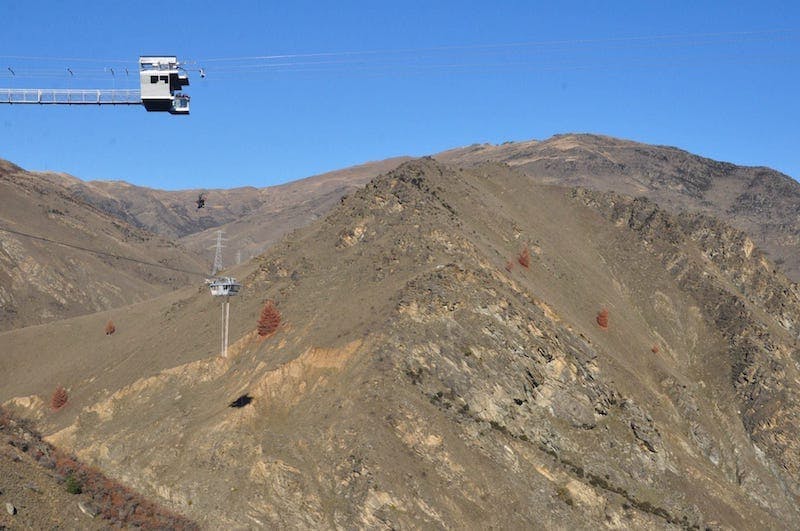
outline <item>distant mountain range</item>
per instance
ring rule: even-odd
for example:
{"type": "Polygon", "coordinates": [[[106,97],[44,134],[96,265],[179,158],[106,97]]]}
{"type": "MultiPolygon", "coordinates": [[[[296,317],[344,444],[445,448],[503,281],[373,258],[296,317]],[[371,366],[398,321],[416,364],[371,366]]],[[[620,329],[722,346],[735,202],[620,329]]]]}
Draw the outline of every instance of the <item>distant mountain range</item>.
{"type": "MultiPolygon", "coordinates": [[[[55,234],[74,244],[90,243],[101,226],[110,238],[103,248],[122,256],[140,257],[151,256],[182,269],[211,273],[217,231],[224,231],[225,245],[223,264],[229,267],[256,257],[286,233],[320,218],[342,198],[381,173],[394,169],[409,158],[400,157],[339,170],[275,187],[171,191],[149,189],[118,181],[84,181],[65,174],[27,172],[8,162],[0,161],[0,184],[5,187],[0,219],[9,227],[36,229],[36,234],[55,234]],[[197,209],[196,200],[202,193],[206,200],[205,208],[197,209]],[[126,245],[139,248],[128,252],[126,245]]],[[[447,151],[434,156],[438,161],[468,167],[488,161],[504,163],[527,176],[534,183],[574,186],[649,198],[670,212],[695,211],[712,215],[747,233],[781,270],[797,282],[800,278],[800,183],[771,169],[743,167],[699,157],[673,147],[653,146],[599,135],[559,135],[543,141],[510,142],[499,145],[481,144],[447,151]]],[[[101,310],[148,298],[167,287],[185,284],[198,276],[145,268],[131,269],[132,263],[116,271],[116,263],[99,261],[75,250],[71,266],[60,257],[51,263],[44,259],[52,246],[0,232],[4,280],[0,285],[0,299],[6,301],[0,313],[0,330],[101,310]]]]}
{"type": "MultiPolygon", "coordinates": [[[[746,232],[794,279],[800,280],[800,214],[800,183],[787,176],[765,167],[744,167],[700,157],[673,147],[655,146],[603,136],[569,134],[556,136],[544,141],[508,142],[501,145],[482,144],[447,151],[433,156],[438,160],[463,166],[489,161],[506,163],[539,183],[582,187],[650,198],[671,211],[690,210],[711,214],[746,232]]],[[[137,227],[183,243],[193,251],[208,254],[217,230],[223,230],[230,243],[226,263],[231,264],[237,252],[245,259],[259,253],[284,233],[321,216],[342,196],[361,186],[379,174],[399,166],[408,157],[400,157],[335,171],[275,187],[220,190],[190,190],[170,192],[139,187],[116,181],[85,182],[65,176],[50,175],[51,181],[66,186],[73,197],[137,227]],[[199,211],[194,203],[202,192],[207,197],[207,206],[199,211]]]]}

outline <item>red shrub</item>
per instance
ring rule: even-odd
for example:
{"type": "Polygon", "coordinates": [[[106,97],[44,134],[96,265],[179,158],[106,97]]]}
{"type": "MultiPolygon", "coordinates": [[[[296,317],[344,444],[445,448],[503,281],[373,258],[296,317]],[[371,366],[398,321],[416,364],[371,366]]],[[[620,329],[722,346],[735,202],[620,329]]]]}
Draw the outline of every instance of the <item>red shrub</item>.
{"type": "Polygon", "coordinates": [[[99,524],[105,529],[129,528],[191,530],[200,529],[197,525],[180,515],[158,506],[154,502],[144,499],[134,491],[115,481],[104,476],[99,470],[81,463],[74,457],[49,445],[23,421],[15,418],[0,406],[0,421],[15,427],[12,433],[7,433],[10,439],[29,442],[31,455],[37,458],[42,466],[55,467],[55,472],[63,478],[67,492],[76,493],[80,492],[101,512],[99,517],[107,521],[99,524]]]}
{"type": "Polygon", "coordinates": [[[116,330],[114,323],[110,320],[109,320],[105,328],[105,335],[109,335],[113,334],[116,330]]]}
{"type": "Polygon", "coordinates": [[[656,344],[654,344],[651,349],[651,351],[653,354],[657,354],[660,350],[659,346],[656,344]]]}
{"type": "Polygon", "coordinates": [[[53,393],[51,397],[51,408],[53,411],[57,411],[63,407],[67,403],[68,399],[68,395],[65,389],[60,385],[53,393]]]}
{"type": "Polygon", "coordinates": [[[597,324],[603,329],[608,329],[608,324],[609,313],[607,309],[603,308],[598,314],[596,318],[597,324]]]}
{"type": "Polygon", "coordinates": [[[529,249],[525,246],[519,254],[517,258],[518,263],[522,266],[526,268],[530,268],[530,253],[529,249]]]}
{"type": "Polygon", "coordinates": [[[58,450],[54,450],[51,454],[55,464],[56,471],[63,476],[67,476],[78,471],[80,467],[74,459],[68,455],[58,450]]]}
{"type": "Polygon", "coordinates": [[[272,301],[267,301],[262,311],[259,319],[257,328],[258,332],[258,335],[264,337],[273,334],[278,328],[281,321],[281,317],[279,312],[272,301]]]}

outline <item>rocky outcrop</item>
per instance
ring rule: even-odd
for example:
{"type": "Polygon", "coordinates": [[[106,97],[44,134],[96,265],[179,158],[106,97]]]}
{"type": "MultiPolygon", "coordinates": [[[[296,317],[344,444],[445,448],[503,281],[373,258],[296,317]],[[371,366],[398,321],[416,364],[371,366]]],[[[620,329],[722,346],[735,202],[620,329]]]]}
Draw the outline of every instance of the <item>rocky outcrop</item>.
{"type": "Polygon", "coordinates": [[[623,223],[650,241],[666,239],[675,245],[670,249],[650,247],[684,290],[694,295],[704,314],[720,332],[727,346],[729,380],[736,393],[743,423],[755,443],[792,475],[793,492],[799,493],[797,483],[800,479],[800,445],[792,434],[796,431],[792,419],[800,416],[800,389],[786,383],[796,377],[797,367],[794,355],[797,335],[795,323],[800,315],[800,293],[796,284],[783,277],[746,235],[707,216],[696,214],[668,215],[652,202],[579,190],[574,193],[576,198],[597,208],[614,223],[623,223]],[[690,260],[693,243],[702,254],[703,262],[690,260]]]}
{"type": "Polygon", "coordinates": [[[633,196],[646,196],[674,214],[684,210],[709,214],[745,232],[794,281],[800,280],[800,223],[795,214],[800,206],[800,184],[790,177],[768,168],[739,166],[698,156],[674,147],[649,145],[600,135],[584,134],[563,134],[541,141],[511,142],[500,145],[483,144],[437,154],[438,159],[451,163],[473,165],[489,160],[506,163],[522,172],[534,182],[567,186],[578,186],[600,191],[610,191],[633,196]]]}

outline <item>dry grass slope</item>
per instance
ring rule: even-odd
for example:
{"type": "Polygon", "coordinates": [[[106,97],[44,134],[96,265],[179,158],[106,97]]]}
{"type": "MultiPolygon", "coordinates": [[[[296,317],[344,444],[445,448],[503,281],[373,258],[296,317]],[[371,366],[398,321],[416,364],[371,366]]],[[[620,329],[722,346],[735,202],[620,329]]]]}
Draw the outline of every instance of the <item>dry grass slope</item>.
{"type": "MultiPolygon", "coordinates": [[[[673,214],[650,201],[615,194],[532,183],[529,174],[490,162],[462,169],[421,158],[381,176],[343,200],[329,215],[286,237],[257,260],[233,272],[245,288],[232,304],[230,357],[218,359],[219,309],[200,285],[112,312],[48,325],[45,330],[19,330],[1,335],[11,352],[0,360],[0,371],[13,377],[0,385],[0,401],[37,422],[52,441],[208,527],[474,528],[774,528],[798,526],[800,445],[795,436],[800,390],[794,345],[800,314],[798,291],[742,233],[708,216],[673,214]],[[267,299],[280,309],[279,334],[263,342],[252,325],[261,319],[267,299]],[[49,413],[45,397],[61,383],[70,389],[69,406],[49,413]],[[99,330],[109,316],[125,324],[110,342],[99,330]],[[598,308],[613,314],[613,325],[603,330],[598,308]],[[519,261],[521,249],[530,249],[527,267],[519,261]]],[[[582,148],[580,137],[549,144],[553,165],[558,152],[582,148]]],[[[701,175],[683,175],[694,196],[711,182],[701,175]]],[[[264,332],[276,327],[274,315],[263,323],[264,332]]],[[[608,170],[625,164],[598,161],[608,170]]]]}

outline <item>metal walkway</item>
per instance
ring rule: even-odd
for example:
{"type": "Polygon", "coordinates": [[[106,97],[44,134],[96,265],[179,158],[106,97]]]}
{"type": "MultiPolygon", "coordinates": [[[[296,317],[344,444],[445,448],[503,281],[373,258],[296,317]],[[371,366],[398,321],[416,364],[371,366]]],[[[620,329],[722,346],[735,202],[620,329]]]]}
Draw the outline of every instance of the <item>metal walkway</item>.
{"type": "Polygon", "coordinates": [[[36,104],[97,105],[138,105],[142,104],[141,94],[139,89],[20,89],[0,88],[0,104],[36,104]]]}

